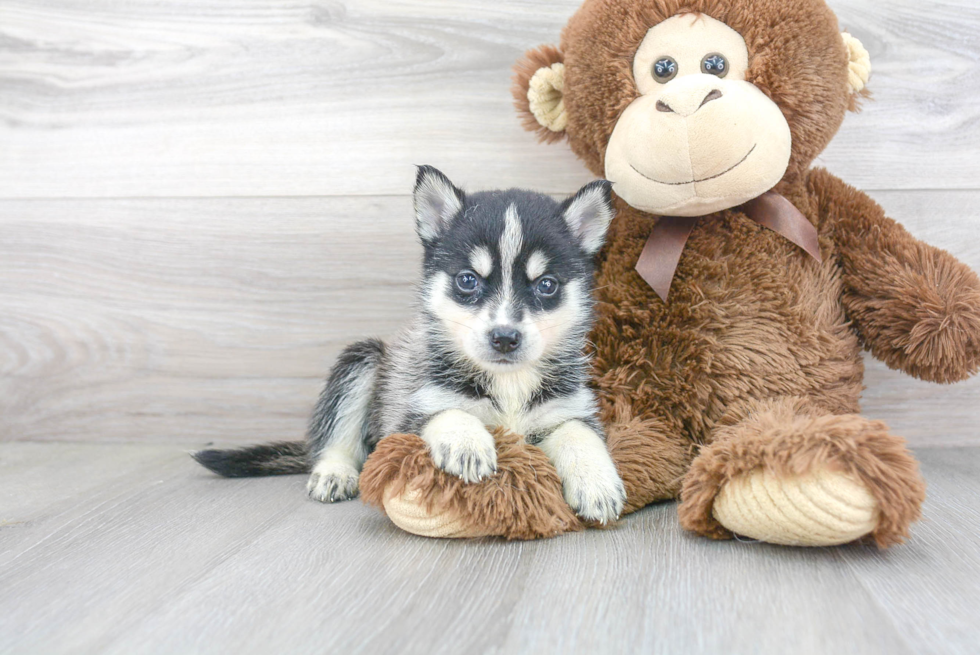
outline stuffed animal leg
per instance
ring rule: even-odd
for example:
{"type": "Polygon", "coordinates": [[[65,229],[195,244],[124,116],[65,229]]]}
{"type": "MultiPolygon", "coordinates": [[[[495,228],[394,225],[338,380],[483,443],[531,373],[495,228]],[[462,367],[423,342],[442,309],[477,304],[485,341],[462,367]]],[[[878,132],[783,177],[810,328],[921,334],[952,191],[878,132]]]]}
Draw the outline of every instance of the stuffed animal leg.
{"type": "Polygon", "coordinates": [[[871,535],[881,548],[898,543],[908,536],[909,525],[918,518],[926,490],[915,461],[901,439],[891,434],[884,423],[853,414],[837,415],[824,413],[801,398],[785,398],[751,402],[740,408],[740,418],[716,428],[712,443],[701,450],[685,479],[678,514],[683,527],[712,538],[730,538],[733,533],[776,544],[808,546],[838,545],[871,535]]]}
{"type": "MultiPolygon", "coordinates": [[[[468,485],[435,467],[424,442],[415,435],[392,435],[383,439],[365,464],[360,479],[361,499],[382,509],[397,526],[408,532],[428,537],[459,538],[498,536],[510,539],[532,539],[554,536],[586,527],[563,500],[561,481],[553,465],[539,448],[525,444],[521,437],[498,429],[494,434],[497,442],[498,472],[483,482],[468,485]]],[[[607,444],[628,494],[624,514],[637,510],[652,502],[676,497],[694,451],[685,437],[669,430],[665,423],[655,418],[632,417],[628,404],[609,411],[607,444]]]]}
{"type": "Polygon", "coordinates": [[[494,432],[497,449],[497,473],[482,482],[468,484],[436,467],[423,440],[416,435],[396,434],[384,438],[365,463],[360,479],[360,492],[363,500],[382,509],[397,526],[408,532],[429,537],[458,538],[500,536],[510,539],[532,539],[552,536],[584,527],[565,502],[557,472],[540,449],[526,445],[521,437],[499,429],[494,432]]]}

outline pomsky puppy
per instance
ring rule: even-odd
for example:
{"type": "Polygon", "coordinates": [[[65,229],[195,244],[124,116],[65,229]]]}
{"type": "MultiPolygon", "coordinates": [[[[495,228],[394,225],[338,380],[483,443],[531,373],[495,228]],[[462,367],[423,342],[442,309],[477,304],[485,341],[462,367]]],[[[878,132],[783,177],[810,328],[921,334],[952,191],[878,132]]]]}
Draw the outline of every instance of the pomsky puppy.
{"type": "Polygon", "coordinates": [[[357,495],[360,468],[381,438],[393,433],[416,433],[428,444],[435,466],[468,482],[478,482],[496,471],[495,441],[487,426],[502,426],[541,448],[557,468],[566,501],[583,520],[606,523],[619,517],[626,492],[608,452],[594,394],[589,387],[589,362],[584,346],[593,321],[593,262],[614,213],[608,181],[591,182],[563,203],[522,189],[465,194],[438,170],[424,165],[418,171],[414,194],[417,232],[425,251],[415,319],[390,343],[366,339],[345,349],[333,367],[313,414],[306,442],[283,442],[232,450],[204,450],[193,455],[198,462],[218,474],[233,477],[312,472],[307,486],[310,497],[322,502],[344,501],[357,495]]]}

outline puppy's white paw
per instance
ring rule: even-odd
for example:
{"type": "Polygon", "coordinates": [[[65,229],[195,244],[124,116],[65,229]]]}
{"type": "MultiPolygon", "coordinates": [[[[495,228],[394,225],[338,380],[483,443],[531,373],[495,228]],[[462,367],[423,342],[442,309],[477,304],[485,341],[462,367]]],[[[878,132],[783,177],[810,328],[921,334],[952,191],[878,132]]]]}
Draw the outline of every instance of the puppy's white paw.
{"type": "Polygon", "coordinates": [[[471,483],[478,482],[496,473],[496,453],[493,446],[482,443],[475,439],[466,440],[448,440],[442,443],[432,451],[433,460],[436,466],[447,473],[460,477],[464,482],[471,483]]]}
{"type": "Polygon", "coordinates": [[[563,480],[563,494],[566,501],[575,513],[585,521],[605,524],[616,520],[622,512],[626,497],[625,488],[613,466],[611,471],[595,471],[569,474],[563,480]]]}
{"type": "Polygon", "coordinates": [[[539,446],[548,456],[554,465],[562,482],[564,498],[576,514],[585,521],[604,524],[616,520],[622,512],[626,498],[625,489],[602,438],[586,424],[576,419],[563,424],[542,440],[539,446]]]}
{"type": "Polygon", "coordinates": [[[340,457],[322,456],[308,479],[307,490],[310,498],[324,503],[331,502],[337,502],[352,499],[358,494],[359,471],[352,461],[345,461],[346,458],[340,457]]]}
{"type": "Polygon", "coordinates": [[[469,483],[477,482],[492,475],[496,472],[497,459],[494,438],[477,418],[460,410],[447,410],[437,415],[428,422],[422,432],[422,437],[428,444],[433,461],[438,468],[469,483]]]}

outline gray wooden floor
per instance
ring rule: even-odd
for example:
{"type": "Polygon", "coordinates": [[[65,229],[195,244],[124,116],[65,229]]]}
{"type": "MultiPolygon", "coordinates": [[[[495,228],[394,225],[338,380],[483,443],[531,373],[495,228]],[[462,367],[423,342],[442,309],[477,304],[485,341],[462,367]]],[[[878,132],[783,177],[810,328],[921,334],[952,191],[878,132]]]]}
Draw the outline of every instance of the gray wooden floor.
{"type": "Polygon", "coordinates": [[[533,543],[431,540],[405,534],[358,501],[326,506],[305,499],[302,477],[225,481],[201,471],[179,447],[152,445],[0,443],[3,519],[0,529],[0,653],[485,653],[489,652],[676,653],[975,653],[980,640],[980,478],[980,447],[936,448],[919,451],[930,489],[924,516],[909,544],[883,553],[866,546],[800,550],[739,542],[711,542],[680,531],[673,503],[649,507],[607,531],[591,531],[533,543]]]}
{"type": "MultiPolygon", "coordinates": [[[[925,515],[909,544],[882,554],[862,546],[810,551],[695,539],[678,530],[672,504],[645,509],[616,528],[534,543],[428,541],[403,534],[359,501],[326,508],[304,500],[302,478],[219,481],[195,467],[184,451],[211,442],[228,444],[299,437],[326,370],[344,344],[363,336],[391,334],[408,316],[418,261],[408,194],[417,162],[437,165],[468,189],[518,185],[565,195],[591,178],[565,146],[542,146],[521,129],[511,106],[509,68],[526,48],[555,40],[578,0],[0,0],[0,653],[225,652],[978,652],[980,627],[980,377],[949,388],[918,382],[869,360],[864,412],[887,421],[917,449],[930,485],[925,515]]],[[[819,163],[870,193],[912,232],[980,269],[980,11],[977,0],[831,0],[842,25],[865,43],[874,61],[873,100],[848,120],[819,163]]]]}

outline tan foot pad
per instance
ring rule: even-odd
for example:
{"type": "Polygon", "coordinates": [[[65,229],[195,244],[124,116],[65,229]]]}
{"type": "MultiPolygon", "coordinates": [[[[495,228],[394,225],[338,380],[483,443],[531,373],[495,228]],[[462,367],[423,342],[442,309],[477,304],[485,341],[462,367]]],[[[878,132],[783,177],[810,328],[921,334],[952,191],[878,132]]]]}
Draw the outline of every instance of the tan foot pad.
{"type": "Polygon", "coordinates": [[[716,520],[733,533],[773,544],[807,546],[828,546],[848,543],[871,533],[877,526],[879,519],[878,505],[867,488],[846,474],[823,469],[798,476],[778,476],[760,467],[733,479],[723,487],[713,503],[713,514],[716,520]]]}
{"type": "Polygon", "coordinates": [[[466,523],[451,510],[431,511],[427,509],[421,499],[422,493],[416,490],[406,490],[400,494],[395,495],[386,490],[384,494],[383,504],[385,512],[395,525],[407,532],[421,536],[437,538],[470,538],[488,536],[488,532],[482,532],[466,523]]]}

